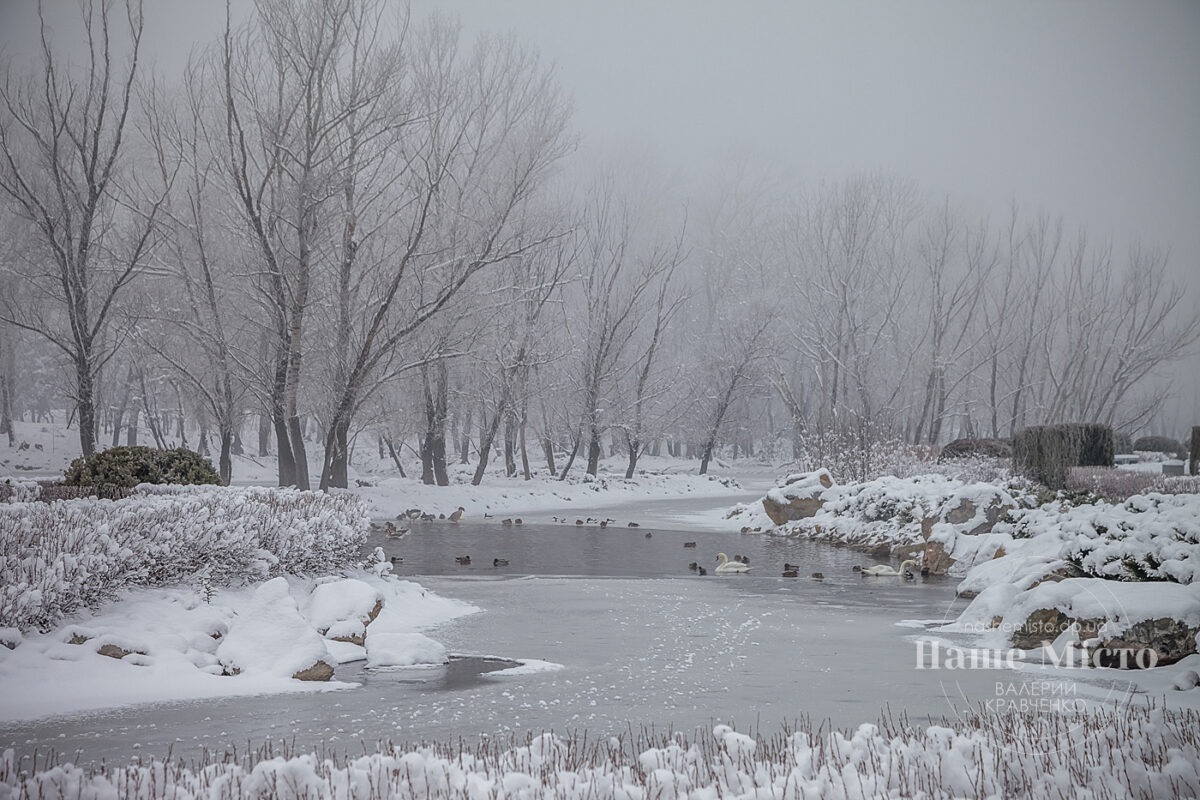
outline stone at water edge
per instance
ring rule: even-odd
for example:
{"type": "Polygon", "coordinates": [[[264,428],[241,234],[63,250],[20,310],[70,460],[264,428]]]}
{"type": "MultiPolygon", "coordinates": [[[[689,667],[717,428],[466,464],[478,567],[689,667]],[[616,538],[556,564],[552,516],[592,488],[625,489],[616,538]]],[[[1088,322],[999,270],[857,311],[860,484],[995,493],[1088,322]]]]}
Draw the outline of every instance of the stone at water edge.
{"type": "Polygon", "coordinates": [[[334,673],[334,667],[323,661],[319,661],[311,667],[297,672],[292,675],[293,679],[301,681],[329,681],[332,677],[334,673]]]}
{"type": "MultiPolygon", "coordinates": [[[[923,517],[921,523],[921,534],[925,541],[922,547],[922,565],[933,575],[947,574],[957,561],[946,551],[944,543],[931,538],[933,526],[941,521],[954,526],[961,526],[975,519],[978,513],[978,507],[973,499],[962,497],[954,507],[944,511],[939,516],[923,517]]],[[[993,497],[983,511],[984,519],[969,530],[957,531],[963,535],[978,535],[991,532],[994,527],[1014,506],[998,495],[993,497]]]]}
{"type": "Polygon", "coordinates": [[[783,487],[772,489],[764,497],[762,501],[765,512],[776,526],[784,525],[788,522],[812,517],[823,508],[824,502],[819,495],[826,489],[831,488],[834,484],[832,477],[825,469],[810,473],[804,473],[788,476],[783,487]]]}
{"type": "Polygon", "coordinates": [[[1020,649],[1034,649],[1054,640],[1073,625],[1078,625],[1078,636],[1081,641],[1100,640],[1089,649],[1089,662],[1095,656],[1099,666],[1110,667],[1136,667],[1130,658],[1123,664],[1112,651],[1130,651],[1134,653],[1147,650],[1155,651],[1155,666],[1167,666],[1197,652],[1196,637],[1200,632],[1200,627],[1192,627],[1181,621],[1167,617],[1146,620],[1130,625],[1120,635],[1102,636],[1100,631],[1107,621],[1103,619],[1075,619],[1058,609],[1046,608],[1032,611],[1022,625],[1012,636],[1013,647],[1020,649]]]}
{"type": "Polygon", "coordinates": [[[321,583],[314,587],[305,603],[304,615],[320,635],[332,640],[346,642],[361,646],[365,643],[366,629],[376,618],[384,607],[383,597],[377,589],[364,581],[354,578],[345,578],[321,583]]]}

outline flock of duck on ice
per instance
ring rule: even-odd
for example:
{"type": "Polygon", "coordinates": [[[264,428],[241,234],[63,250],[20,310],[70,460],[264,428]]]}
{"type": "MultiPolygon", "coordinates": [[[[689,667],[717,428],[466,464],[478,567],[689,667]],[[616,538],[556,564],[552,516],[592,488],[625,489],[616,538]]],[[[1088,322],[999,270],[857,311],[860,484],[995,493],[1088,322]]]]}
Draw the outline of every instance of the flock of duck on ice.
{"type": "MultiPolygon", "coordinates": [[[[904,560],[898,570],[889,565],[877,565],[868,567],[854,566],[853,571],[858,572],[864,577],[902,577],[911,581],[919,568],[922,575],[927,574],[927,570],[919,567],[915,560],[904,560]]],[[[749,557],[735,554],[732,560],[722,552],[716,555],[714,573],[721,575],[748,573],[751,569],[749,557]]],[[[457,523],[464,517],[465,509],[461,506],[449,515],[436,515],[412,508],[397,517],[401,520],[432,521],[439,519],[457,523]]],[[[409,528],[398,526],[394,521],[387,521],[381,526],[372,522],[372,530],[382,530],[388,539],[399,539],[409,532],[409,528]]],[[[603,529],[616,520],[610,519],[592,519],[575,519],[575,525],[597,525],[603,529]]],[[[782,578],[798,578],[800,566],[784,562],[782,578]]],[[[703,576],[708,574],[707,568],[694,561],[689,564],[689,570],[703,576]]],[[[506,518],[500,521],[503,526],[520,526],[524,521],[520,518],[506,518]]],[[[457,564],[467,566],[472,564],[470,555],[460,555],[455,558],[457,564]]],[[[493,567],[509,566],[509,559],[497,557],[493,559],[493,567]]],[[[394,566],[404,563],[401,557],[393,556],[389,559],[394,566]]],[[[566,524],[568,519],[555,516],[551,518],[555,523],[566,524]]],[[[821,581],[825,576],[820,572],[812,572],[811,577],[821,581]]],[[[684,548],[697,548],[696,541],[684,542],[684,548]]],[[[635,528],[640,527],[638,523],[630,521],[626,527],[635,528]]],[[[490,520],[494,516],[484,513],[483,517],[490,520]]],[[[652,538],[652,532],[647,532],[645,538],[652,538]]]]}

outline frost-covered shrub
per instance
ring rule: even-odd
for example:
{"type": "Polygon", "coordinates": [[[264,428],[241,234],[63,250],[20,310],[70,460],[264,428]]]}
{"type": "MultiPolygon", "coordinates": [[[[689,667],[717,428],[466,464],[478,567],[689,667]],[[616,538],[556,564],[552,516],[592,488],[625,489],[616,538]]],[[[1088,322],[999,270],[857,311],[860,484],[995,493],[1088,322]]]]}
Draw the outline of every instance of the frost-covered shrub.
{"type": "Polygon", "coordinates": [[[141,446],[113,448],[75,459],[66,471],[64,482],[70,486],[91,486],[108,485],[132,487],[142,484],[179,484],[188,485],[221,484],[220,477],[206,458],[186,448],[163,450],[141,446]]]}
{"type": "Polygon", "coordinates": [[[1195,798],[1200,791],[1200,740],[1196,713],[1188,709],[1156,709],[1149,703],[1103,706],[1084,714],[1047,711],[1051,698],[1020,696],[1000,713],[983,713],[924,727],[890,716],[843,731],[801,720],[779,735],[750,737],[721,724],[694,736],[643,729],[599,747],[588,740],[586,730],[562,737],[546,732],[464,747],[462,741],[406,746],[380,742],[376,752],[331,757],[327,752],[275,754],[269,745],[248,747],[246,759],[207,757],[191,767],[147,757],[126,765],[103,764],[91,770],[53,760],[46,764],[18,760],[12,748],[0,755],[0,798],[94,800],[261,800],[436,800],[494,798],[505,800],[679,800],[771,798],[1094,798],[1195,798]]]}
{"type": "Polygon", "coordinates": [[[1146,436],[1137,438],[1133,443],[1133,452],[1154,452],[1165,453],[1180,458],[1186,456],[1188,448],[1181,443],[1168,437],[1162,436],[1146,436]]]}
{"type": "Polygon", "coordinates": [[[328,572],[358,561],[369,521],[361,499],[352,495],[331,495],[287,489],[160,486],[118,502],[90,499],[0,505],[0,627],[47,628],[78,607],[94,605],[126,587],[167,585],[184,582],[201,572],[214,584],[228,584],[286,574],[328,572]]]}
{"type": "Polygon", "coordinates": [[[859,430],[851,428],[806,438],[794,459],[795,472],[809,472],[826,468],[838,482],[848,483],[872,480],[886,475],[907,476],[933,472],[930,449],[906,443],[869,425],[859,430]]]}
{"type": "Polygon", "coordinates": [[[1084,491],[1091,492],[1113,502],[1122,502],[1134,495],[1151,493],[1176,494],[1200,493],[1200,476],[1167,476],[1160,473],[1125,469],[1079,467],[1070,471],[1066,487],[1067,491],[1084,491]]]}
{"type": "Polygon", "coordinates": [[[0,480],[0,503],[10,502],[17,503],[30,502],[38,499],[41,494],[42,488],[37,482],[9,477],[0,480]]]}

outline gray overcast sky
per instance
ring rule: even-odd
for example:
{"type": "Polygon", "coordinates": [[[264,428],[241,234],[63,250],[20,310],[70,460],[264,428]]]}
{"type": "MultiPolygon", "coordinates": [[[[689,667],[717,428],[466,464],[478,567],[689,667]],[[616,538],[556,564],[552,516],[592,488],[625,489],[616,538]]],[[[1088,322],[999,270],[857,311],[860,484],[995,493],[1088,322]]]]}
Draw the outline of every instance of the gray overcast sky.
{"type": "MultiPolygon", "coordinates": [[[[743,151],[806,178],[839,177],[854,171],[879,168],[917,179],[932,194],[948,193],[978,213],[1002,214],[1013,199],[1027,211],[1047,210],[1122,244],[1130,237],[1172,248],[1174,272],[1200,290],[1200,2],[824,2],[663,0],[412,0],[417,16],[435,10],[459,17],[468,33],[513,30],[558,65],[562,83],[575,98],[577,127],[588,146],[631,147],[694,175],[707,174],[718,160],[743,151]]],[[[215,0],[146,0],[148,36],[160,69],[176,70],[192,44],[218,35],[225,5],[215,0]]],[[[33,0],[0,0],[0,24],[10,51],[28,47],[33,0]]],[[[74,7],[74,0],[47,0],[56,19],[74,7]]],[[[249,9],[249,0],[234,0],[235,8],[249,9]]]]}

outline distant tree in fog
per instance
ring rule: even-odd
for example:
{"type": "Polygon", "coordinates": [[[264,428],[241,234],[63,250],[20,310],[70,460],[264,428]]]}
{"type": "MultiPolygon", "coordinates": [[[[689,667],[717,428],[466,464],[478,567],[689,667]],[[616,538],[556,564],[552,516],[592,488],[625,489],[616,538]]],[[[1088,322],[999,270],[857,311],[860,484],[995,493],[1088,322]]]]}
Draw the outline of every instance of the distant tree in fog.
{"type": "Polygon", "coordinates": [[[33,305],[5,305],[3,314],[7,323],[38,334],[54,344],[70,362],[74,373],[73,397],[78,415],[81,452],[87,456],[96,450],[96,385],[101,371],[127,333],[111,330],[120,297],[139,274],[151,247],[162,195],[146,197],[130,160],[130,135],[134,133],[143,22],[141,3],[128,0],[119,6],[108,1],[80,7],[86,42],[81,65],[55,48],[40,5],[41,49],[38,65],[26,73],[10,62],[0,85],[0,194],[26,223],[38,247],[31,260],[14,268],[35,292],[33,305]],[[117,57],[123,46],[128,52],[126,59],[117,57]]]}

